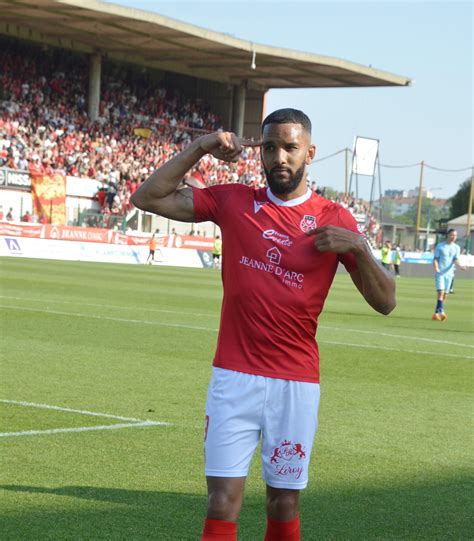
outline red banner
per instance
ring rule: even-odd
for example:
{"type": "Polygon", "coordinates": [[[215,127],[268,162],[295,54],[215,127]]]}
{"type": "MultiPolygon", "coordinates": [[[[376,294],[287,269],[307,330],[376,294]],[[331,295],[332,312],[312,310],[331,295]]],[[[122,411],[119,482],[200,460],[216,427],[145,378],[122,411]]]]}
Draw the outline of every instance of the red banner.
{"type": "MultiPolygon", "coordinates": [[[[10,222],[0,222],[0,235],[6,236],[29,237],[68,241],[91,242],[97,243],[116,244],[138,246],[148,246],[150,241],[150,236],[143,236],[127,235],[117,231],[104,229],[57,225],[23,224],[13,224],[10,222]]],[[[180,235],[168,235],[158,236],[155,237],[157,247],[194,249],[205,251],[212,251],[214,242],[212,238],[180,235]]]]}
{"type": "Polygon", "coordinates": [[[76,241],[88,242],[109,243],[109,235],[110,231],[106,229],[93,228],[69,226],[53,225],[45,225],[45,238],[57,240],[76,241]]]}
{"type": "Polygon", "coordinates": [[[48,174],[42,173],[31,174],[31,191],[33,202],[33,212],[41,218],[46,217],[48,222],[53,224],[64,225],[66,220],[66,177],[58,173],[52,171],[48,174]]]}
{"type": "Polygon", "coordinates": [[[0,235],[5,236],[29,237],[32,238],[44,238],[44,227],[46,226],[36,224],[28,225],[17,225],[10,222],[0,222],[0,235]]]}

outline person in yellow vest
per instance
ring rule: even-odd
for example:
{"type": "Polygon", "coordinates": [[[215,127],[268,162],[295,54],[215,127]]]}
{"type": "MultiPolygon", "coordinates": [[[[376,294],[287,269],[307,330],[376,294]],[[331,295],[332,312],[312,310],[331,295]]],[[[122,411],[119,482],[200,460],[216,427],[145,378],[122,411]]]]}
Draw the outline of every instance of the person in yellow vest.
{"type": "Polygon", "coordinates": [[[221,264],[222,246],[222,240],[219,235],[216,235],[215,240],[214,238],[213,255],[213,268],[220,268],[221,264]]]}
{"type": "Polygon", "coordinates": [[[386,240],[383,245],[381,249],[381,260],[382,266],[386,268],[387,270],[391,270],[392,266],[392,252],[391,245],[390,241],[386,240]]]}

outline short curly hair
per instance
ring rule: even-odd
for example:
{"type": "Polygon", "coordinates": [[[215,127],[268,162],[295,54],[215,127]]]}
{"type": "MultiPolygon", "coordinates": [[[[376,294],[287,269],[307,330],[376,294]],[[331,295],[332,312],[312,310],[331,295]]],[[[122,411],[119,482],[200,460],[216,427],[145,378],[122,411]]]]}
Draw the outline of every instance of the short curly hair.
{"type": "Polygon", "coordinates": [[[300,124],[308,134],[311,134],[311,128],[312,130],[311,122],[309,118],[306,114],[299,110],[290,108],[284,108],[275,111],[268,115],[264,120],[261,127],[262,133],[266,125],[271,124],[284,124],[289,123],[296,124],[300,124]]]}

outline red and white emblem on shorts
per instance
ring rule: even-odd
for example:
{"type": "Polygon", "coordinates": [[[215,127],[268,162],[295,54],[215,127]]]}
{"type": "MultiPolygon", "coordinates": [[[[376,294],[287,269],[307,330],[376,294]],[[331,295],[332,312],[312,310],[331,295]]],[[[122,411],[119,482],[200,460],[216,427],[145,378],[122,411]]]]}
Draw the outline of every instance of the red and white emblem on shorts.
{"type": "Polygon", "coordinates": [[[284,440],[279,447],[275,448],[271,457],[270,458],[270,464],[274,465],[275,473],[276,475],[286,477],[294,477],[295,479],[299,479],[303,471],[303,467],[299,462],[306,457],[305,449],[301,443],[294,443],[290,440],[284,440]]]}
{"type": "Polygon", "coordinates": [[[303,232],[306,233],[315,228],[316,228],[316,219],[314,216],[308,215],[304,215],[300,223],[300,227],[303,232]]]}

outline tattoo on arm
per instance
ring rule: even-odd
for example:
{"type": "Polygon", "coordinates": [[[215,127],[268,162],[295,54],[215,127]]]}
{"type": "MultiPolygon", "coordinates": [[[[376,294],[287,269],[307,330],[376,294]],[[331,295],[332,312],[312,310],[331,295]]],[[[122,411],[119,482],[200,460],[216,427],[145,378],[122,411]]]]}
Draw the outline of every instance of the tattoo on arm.
{"type": "Polygon", "coordinates": [[[194,202],[193,189],[188,187],[176,191],[175,194],[174,204],[175,210],[178,214],[176,219],[183,221],[193,221],[194,217],[194,202]]]}
{"type": "Polygon", "coordinates": [[[177,191],[177,195],[189,201],[193,201],[193,196],[192,189],[188,187],[182,189],[177,191]]]}

